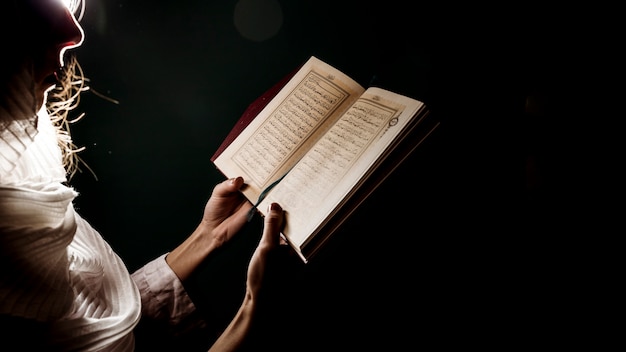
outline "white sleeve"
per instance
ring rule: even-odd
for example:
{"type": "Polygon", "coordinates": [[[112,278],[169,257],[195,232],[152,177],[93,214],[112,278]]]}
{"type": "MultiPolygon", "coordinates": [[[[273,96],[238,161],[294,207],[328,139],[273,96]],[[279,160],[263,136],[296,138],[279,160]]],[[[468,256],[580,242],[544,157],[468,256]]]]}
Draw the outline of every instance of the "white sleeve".
{"type": "Polygon", "coordinates": [[[185,289],[181,281],[165,261],[166,253],[151,261],[133,273],[132,278],[135,282],[140,292],[142,304],[142,319],[149,319],[159,321],[168,326],[176,332],[180,333],[189,329],[201,328],[206,326],[205,322],[200,318],[195,305],[185,289]]]}

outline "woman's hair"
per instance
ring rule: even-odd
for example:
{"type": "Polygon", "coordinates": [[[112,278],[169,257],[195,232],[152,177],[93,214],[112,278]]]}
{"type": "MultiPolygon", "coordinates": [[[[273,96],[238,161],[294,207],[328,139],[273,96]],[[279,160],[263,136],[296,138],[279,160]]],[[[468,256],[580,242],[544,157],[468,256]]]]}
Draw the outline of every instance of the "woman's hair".
{"type": "Polygon", "coordinates": [[[73,53],[68,56],[62,71],[58,78],[59,81],[53,89],[48,92],[46,104],[46,108],[50,116],[51,121],[57,130],[58,143],[63,155],[63,161],[69,180],[73,177],[77,171],[82,171],[80,167],[81,164],[94,174],[91,169],[83,162],[78,153],[85,149],[84,147],[77,147],[71,138],[70,125],[83,117],[84,113],[70,117],[71,113],[79,104],[81,94],[85,91],[89,89],[81,67],[76,57],[73,53]]]}

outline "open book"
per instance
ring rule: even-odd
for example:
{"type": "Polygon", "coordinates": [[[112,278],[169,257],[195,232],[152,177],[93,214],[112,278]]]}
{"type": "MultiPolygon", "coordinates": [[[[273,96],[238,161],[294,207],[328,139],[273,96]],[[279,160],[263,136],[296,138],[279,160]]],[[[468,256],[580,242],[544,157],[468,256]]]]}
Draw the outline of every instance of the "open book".
{"type": "Polygon", "coordinates": [[[419,101],[384,89],[372,87],[366,89],[345,74],[315,57],[311,57],[302,67],[274,88],[273,97],[264,97],[263,108],[257,113],[244,115],[211,159],[217,168],[227,177],[243,176],[246,184],[241,192],[256,206],[256,210],[264,216],[270,202],[279,202],[285,211],[285,225],[282,235],[305,262],[309,261],[351,213],[440,123],[431,119],[425,104],[419,101]]]}

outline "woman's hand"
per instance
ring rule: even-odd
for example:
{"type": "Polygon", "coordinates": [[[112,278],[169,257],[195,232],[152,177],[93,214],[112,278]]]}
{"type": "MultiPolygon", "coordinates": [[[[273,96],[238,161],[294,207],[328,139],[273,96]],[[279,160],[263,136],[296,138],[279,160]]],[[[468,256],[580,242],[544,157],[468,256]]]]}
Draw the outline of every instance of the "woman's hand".
{"type": "Polygon", "coordinates": [[[213,190],[210,198],[206,204],[201,222],[194,231],[183,243],[168,254],[165,260],[181,281],[185,281],[202,262],[214,251],[230,240],[246,224],[248,211],[252,208],[252,204],[241,194],[240,189],[244,183],[243,177],[236,177],[222,182],[216,185],[213,190]]]}
{"type": "Polygon", "coordinates": [[[281,241],[280,236],[284,220],[284,213],[279,204],[272,203],[264,219],[264,227],[262,236],[251,258],[248,268],[246,286],[246,293],[240,308],[231,322],[212,346],[209,351],[232,352],[239,350],[245,343],[253,327],[261,305],[273,302],[269,297],[262,297],[266,289],[271,295],[271,285],[269,277],[275,274],[278,267],[273,265],[276,258],[281,241]]]}
{"type": "Polygon", "coordinates": [[[243,177],[237,177],[225,181],[215,186],[210,198],[205,206],[204,213],[199,229],[204,232],[210,233],[210,237],[215,247],[219,247],[224,243],[231,239],[234,235],[240,231],[247,221],[247,213],[252,208],[252,204],[239,192],[244,183],[243,177]]]}
{"type": "Polygon", "coordinates": [[[267,213],[264,219],[263,235],[257,247],[254,252],[248,267],[246,290],[246,299],[257,299],[263,288],[265,279],[267,275],[267,267],[272,265],[272,255],[279,246],[281,241],[280,237],[280,233],[282,229],[284,218],[284,214],[280,205],[276,203],[271,203],[267,213]]]}

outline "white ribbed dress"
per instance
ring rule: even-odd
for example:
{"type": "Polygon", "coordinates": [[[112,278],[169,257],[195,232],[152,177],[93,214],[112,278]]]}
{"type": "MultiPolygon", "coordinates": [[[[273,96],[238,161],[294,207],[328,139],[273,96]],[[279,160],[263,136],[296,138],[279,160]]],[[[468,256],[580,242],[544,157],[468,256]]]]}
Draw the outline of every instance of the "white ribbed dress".
{"type": "MultiPolygon", "coordinates": [[[[27,94],[16,94],[19,98],[0,107],[0,316],[12,317],[46,323],[45,336],[29,336],[34,339],[45,339],[37,344],[52,346],[50,350],[77,351],[132,351],[134,347],[133,331],[141,316],[159,319],[173,326],[187,320],[184,328],[206,326],[201,319],[190,324],[188,317],[194,317],[195,307],[179,280],[166,263],[165,253],[131,275],[123,262],[99,233],[77,214],[72,203],[77,194],[73,189],[65,185],[66,175],[57,141],[57,132],[44,108],[34,117],[26,119],[22,115],[32,110],[27,94]]],[[[26,93],[26,88],[17,93],[26,93]]]]}

